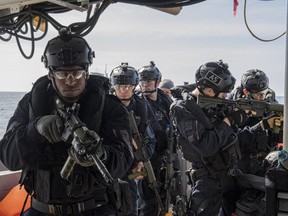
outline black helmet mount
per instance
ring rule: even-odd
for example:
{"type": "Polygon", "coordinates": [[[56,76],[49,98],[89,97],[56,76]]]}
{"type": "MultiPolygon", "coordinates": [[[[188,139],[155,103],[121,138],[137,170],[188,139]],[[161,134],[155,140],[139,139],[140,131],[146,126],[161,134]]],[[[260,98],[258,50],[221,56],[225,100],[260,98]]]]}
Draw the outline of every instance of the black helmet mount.
{"type": "Polygon", "coordinates": [[[162,76],[161,73],[157,67],[156,67],[154,62],[152,61],[149,62],[151,63],[147,66],[144,66],[138,70],[140,79],[140,81],[145,81],[152,80],[161,81],[162,76]]]}
{"type": "Polygon", "coordinates": [[[232,91],[234,87],[236,80],[228,69],[229,66],[221,60],[217,61],[219,62],[212,62],[204,63],[206,64],[200,66],[195,75],[195,79],[197,86],[197,87],[202,94],[205,87],[208,87],[213,89],[215,93],[215,97],[218,97],[219,93],[228,93],[232,91]]]}
{"type": "Polygon", "coordinates": [[[155,80],[155,89],[152,91],[146,91],[143,93],[151,93],[156,92],[157,87],[157,83],[158,81],[160,82],[162,78],[162,75],[158,68],[156,67],[154,62],[152,61],[150,61],[150,64],[146,66],[144,66],[138,70],[139,75],[140,79],[138,80],[142,81],[146,81],[155,80]]]}
{"type": "Polygon", "coordinates": [[[94,52],[92,50],[88,44],[85,39],[79,36],[71,34],[70,29],[66,27],[59,30],[59,36],[52,39],[48,42],[41,60],[44,64],[44,66],[50,70],[60,67],[67,66],[71,66],[78,65],[86,69],[91,65],[95,56],[94,52]]]}
{"type": "Polygon", "coordinates": [[[247,71],[242,75],[241,80],[241,85],[243,89],[245,89],[251,93],[255,93],[268,89],[269,85],[269,80],[265,73],[262,71],[258,69],[252,69],[247,71]]]}

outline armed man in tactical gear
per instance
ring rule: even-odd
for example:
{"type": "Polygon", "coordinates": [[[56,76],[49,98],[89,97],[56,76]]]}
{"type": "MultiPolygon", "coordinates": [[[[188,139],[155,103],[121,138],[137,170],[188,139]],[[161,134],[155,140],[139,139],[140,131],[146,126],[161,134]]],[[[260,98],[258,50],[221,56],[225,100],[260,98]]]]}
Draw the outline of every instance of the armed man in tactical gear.
{"type": "Polygon", "coordinates": [[[169,115],[170,107],[172,100],[164,91],[159,88],[162,76],[160,71],[151,60],[150,64],[142,67],[138,70],[140,79],[141,95],[145,97],[149,103],[148,108],[149,115],[155,116],[155,120],[151,120],[153,129],[156,137],[156,145],[155,150],[151,158],[151,162],[155,173],[156,178],[159,183],[159,193],[163,202],[159,204],[159,202],[145,179],[141,181],[139,190],[143,203],[140,208],[140,215],[143,216],[159,215],[159,209],[163,212],[167,213],[169,212],[170,204],[172,203],[170,195],[172,190],[176,189],[172,184],[173,180],[178,172],[174,172],[179,170],[179,162],[177,157],[176,159],[176,148],[174,143],[170,142],[170,129],[172,128],[169,115]],[[171,146],[169,153],[169,146],[171,146]],[[169,169],[170,166],[173,169],[169,169]],[[160,209],[160,208],[164,207],[164,209],[160,209]]]}
{"type": "Polygon", "coordinates": [[[0,159],[9,170],[23,170],[20,182],[31,196],[31,207],[22,215],[26,216],[39,215],[92,215],[119,215],[119,212],[127,212],[124,205],[127,200],[122,201],[120,197],[129,199],[130,194],[124,195],[119,191],[120,184],[114,184],[113,178],[118,183],[118,178],[122,178],[131,166],[133,161],[131,132],[128,123],[129,119],[126,110],[116,97],[108,94],[109,88],[109,80],[89,75],[88,70],[94,57],[94,53],[86,41],[81,37],[72,34],[66,29],[61,29],[60,35],[50,40],[45,49],[42,59],[44,65],[48,70],[48,76],[41,77],[34,84],[32,90],[23,97],[8,124],[6,133],[0,143],[0,159]]]}
{"type": "MultiPolygon", "coordinates": [[[[123,63],[113,69],[110,75],[110,80],[114,94],[118,97],[129,112],[133,112],[132,115],[136,122],[138,130],[141,135],[145,141],[142,144],[146,145],[142,147],[137,143],[132,142],[134,147],[135,159],[131,171],[136,174],[142,172],[144,167],[143,160],[149,160],[154,151],[156,142],[155,135],[151,127],[151,124],[148,118],[147,103],[145,99],[140,97],[134,93],[135,89],[139,82],[138,71],[134,68],[128,65],[128,63],[123,63]],[[145,152],[140,152],[141,155],[145,155],[147,158],[138,157],[137,153],[139,150],[145,152]]],[[[129,216],[138,216],[138,208],[137,204],[138,196],[138,188],[137,183],[133,178],[129,182],[132,196],[133,208],[129,216]]],[[[143,178],[141,174],[135,178],[139,180],[143,178]]]]}
{"type": "MultiPolygon", "coordinates": [[[[269,128],[264,132],[261,133],[262,137],[257,143],[255,147],[242,152],[242,159],[238,162],[238,166],[242,173],[242,175],[238,177],[239,182],[242,187],[240,200],[238,202],[236,212],[237,214],[256,215],[265,215],[265,190],[264,183],[266,170],[272,168],[271,163],[265,158],[271,151],[271,155],[275,155],[273,151],[277,150],[277,145],[282,142],[283,131],[275,130],[269,128]],[[258,186],[262,185],[262,187],[258,186]]],[[[265,101],[272,103],[278,103],[275,96],[275,92],[269,87],[269,80],[266,74],[262,71],[258,69],[250,69],[243,74],[241,80],[241,86],[237,87],[234,91],[229,94],[227,98],[236,100],[240,98],[244,98],[248,100],[265,101]]],[[[241,125],[241,129],[247,126],[252,126],[261,121],[263,117],[267,117],[276,114],[267,110],[262,118],[251,116],[241,125]]]]}
{"type": "Polygon", "coordinates": [[[237,108],[232,110],[228,110],[224,109],[215,111],[210,109],[205,110],[200,108],[196,101],[199,96],[224,98],[232,91],[236,80],[228,69],[228,65],[220,60],[216,62],[209,62],[200,66],[195,75],[196,87],[191,94],[184,90],[182,93],[183,98],[176,101],[171,105],[171,113],[175,120],[179,134],[179,143],[181,144],[184,158],[192,163],[192,168],[187,173],[192,185],[192,191],[190,197],[188,209],[188,215],[194,216],[195,215],[207,216],[214,215],[225,215],[229,216],[234,212],[237,199],[237,190],[235,174],[236,166],[237,161],[240,159],[242,149],[253,148],[258,138],[258,132],[264,130],[271,125],[266,123],[271,121],[274,127],[274,122],[270,119],[266,119],[261,122],[266,125],[263,129],[259,123],[251,128],[248,127],[242,130],[238,131],[237,125],[239,125],[246,119],[246,115],[245,111],[237,108]]]}
{"type": "Polygon", "coordinates": [[[250,69],[243,74],[241,78],[241,85],[236,88],[229,94],[227,96],[228,99],[246,98],[251,99],[258,100],[262,101],[277,102],[276,99],[275,92],[270,88],[269,87],[269,79],[266,74],[262,71],[258,69],[250,69]]]}

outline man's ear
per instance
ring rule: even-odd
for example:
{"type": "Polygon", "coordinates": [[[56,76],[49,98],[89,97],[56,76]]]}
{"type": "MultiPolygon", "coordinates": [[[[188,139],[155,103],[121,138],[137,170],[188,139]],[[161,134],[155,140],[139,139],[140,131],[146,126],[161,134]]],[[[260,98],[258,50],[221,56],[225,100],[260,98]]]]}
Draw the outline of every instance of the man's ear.
{"type": "Polygon", "coordinates": [[[204,87],[203,91],[207,97],[208,96],[212,97],[216,94],[215,93],[213,89],[208,87],[204,87]]]}
{"type": "Polygon", "coordinates": [[[207,87],[205,88],[208,93],[211,94],[215,94],[214,90],[211,88],[207,87]]]}
{"type": "Polygon", "coordinates": [[[49,80],[52,80],[51,74],[49,73],[48,72],[47,77],[49,80]]]}
{"type": "Polygon", "coordinates": [[[248,93],[250,92],[246,89],[243,89],[243,93],[246,95],[250,94],[248,93]]]}

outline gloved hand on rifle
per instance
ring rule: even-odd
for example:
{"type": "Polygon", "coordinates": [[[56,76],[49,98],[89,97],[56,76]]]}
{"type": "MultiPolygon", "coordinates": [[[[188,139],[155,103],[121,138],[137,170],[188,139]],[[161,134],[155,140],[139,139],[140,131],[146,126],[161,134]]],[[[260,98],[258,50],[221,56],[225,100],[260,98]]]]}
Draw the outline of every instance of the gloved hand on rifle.
{"type": "Polygon", "coordinates": [[[274,114],[267,117],[264,117],[260,123],[260,127],[261,125],[262,130],[271,129],[272,129],[273,133],[278,134],[279,134],[280,131],[283,130],[283,125],[282,123],[284,119],[282,115],[280,116],[278,116],[274,114]]]}
{"type": "MultiPolygon", "coordinates": [[[[234,126],[240,126],[248,117],[245,111],[241,109],[237,108],[234,109],[227,114],[226,117],[228,119],[231,127],[234,126]]],[[[227,122],[224,117],[224,120],[227,124],[227,122]]]]}
{"type": "Polygon", "coordinates": [[[175,98],[180,99],[182,99],[182,94],[183,92],[187,92],[187,91],[186,89],[182,87],[176,87],[178,86],[171,88],[170,91],[171,95],[175,98]]]}
{"type": "Polygon", "coordinates": [[[94,162],[90,156],[88,156],[93,154],[97,156],[100,160],[105,161],[107,156],[106,153],[105,149],[103,147],[102,142],[99,138],[99,135],[95,132],[90,130],[86,130],[85,132],[86,136],[82,137],[83,141],[78,137],[74,137],[73,141],[72,142],[73,147],[70,148],[68,152],[70,157],[78,164],[85,167],[94,165],[94,162]],[[84,153],[80,151],[77,149],[77,145],[78,146],[82,147],[82,151],[84,147],[84,153]],[[89,139],[93,141],[93,142],[86,141],[89,139]]]}
{"type": "Polygon", "coordinates": [[[64,129],[64,125],[62,120],[60,116],[56,115],[47,115],[42,117],[37,121],[36,128],[40,134],[46,138],[49,142],[50,143],[55,143],[61,141],[61,135],[64,129]]]}

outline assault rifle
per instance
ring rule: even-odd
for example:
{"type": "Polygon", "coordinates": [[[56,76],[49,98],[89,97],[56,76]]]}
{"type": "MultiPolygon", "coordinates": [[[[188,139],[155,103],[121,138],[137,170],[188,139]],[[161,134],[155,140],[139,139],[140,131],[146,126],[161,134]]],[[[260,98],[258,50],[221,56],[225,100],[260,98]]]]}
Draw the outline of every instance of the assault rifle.
{"type": "MultiPolygon", "coordinates": [[[[74,148],[77,154],[81,155],[88,160],[92,160],[103,177],[107,186],[111,186],[114,181],[111,175],[103,163],[93,151],[95,146],[101,141],[100,137],[96,133],[96,136],[93,136],[86,132],[89,130],[82,121],[78,118],[78,113],[80,106],[79,104],[75,103],[70,107],[66,107],[59,97],[55,96],[55,104],[57,109],[57,113],[59,114],[62,119],[64,123],[64,130],[61,136],[61,138],[64,142],[72,144],[71,148],[74,148]]],[[[65,179],[68,179],[76,163],[69,155],[60,173],[61,177],[65,179]]]]}
{"type": "Polygon", "coordinates": [[[166,191],[166,195],[165,210],[164,208],[166,214],[170,212],[172,207],[171,197],[171,189],[176,187],[176,185],[175,172],[173,167],[173,163],[175,160],[176,154],[174,150],[174,142],[173,131],[170,125],[168,124],[166,128],[166,134],[168,142],[167,149],[164,156],[165,158],[166,171],[165,175],[165,179],[164,188],[166,191]]]}
{"type": "Polygon", "coordinates": [[[159,213],[163,210],[163,206],[158,190],[158,186],[153,169],[153,168],[149,159],[148,154],[146,150],[145,145],[139,132],[137,126],[134,116],[134,113],[132,109],[129,113],[129,120],[132,132],[132,136],[138,148],[134,150],[136,151],[134,154],[137,161],[143,161],[144,166],[143,170],[139,173],[131,174],[128,176],[129,180],[136,178],[138,176],[142,175],[147,178],[150,187],[151,187],[155,194],[157,201],[159,204],[159,213]]]}
{"type": "Polygon", "coordinates": [[[263,101],[259,101],[251,99],[240,98],[235,100],[218,98],[208,97],[200,95],[198,95],[197,99],[197,103],[199,107],[207,111],[208,114],[214,112],[222,112],[225,110],[233,110],[234,108],[238,108],[246,111],[247,115],[261,118],[268,115],[272,114],[272,113],[276,115],[283,115],[284,105],[282,104],[274,103],[263,101]]]}

